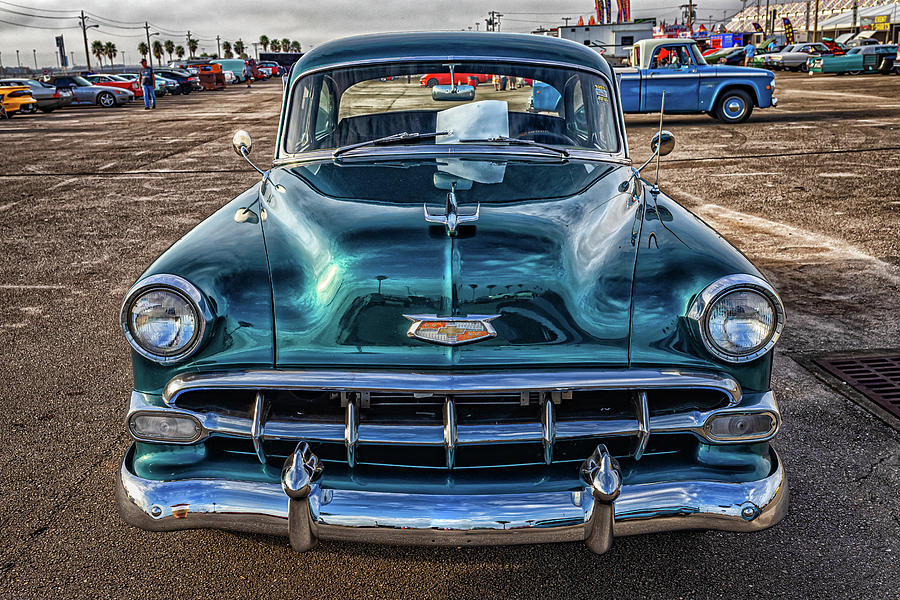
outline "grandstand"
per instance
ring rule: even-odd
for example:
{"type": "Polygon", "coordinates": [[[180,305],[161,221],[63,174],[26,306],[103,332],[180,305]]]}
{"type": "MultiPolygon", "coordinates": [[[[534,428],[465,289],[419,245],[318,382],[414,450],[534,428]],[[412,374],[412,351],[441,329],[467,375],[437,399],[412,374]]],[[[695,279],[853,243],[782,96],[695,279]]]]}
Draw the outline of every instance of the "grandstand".
{"type": "MultiPolygon", "coordinates": [[[[796,33],[802,33],[801,39],[805,37],[807,31],[812,31],[814,24],[815,0],[808,1],[779,3],[771,2],[768,8],[777,10],[774,33],[784,33],[782,18],[788,17],[796,33]]],[[[749,32],[754,31],[753,23],[755,22],[765,26],[765,12],[766,2],[754,3],[735,15],[726,27],[729,32],[749,32]]],[[[833,18],[852,11],[854,0],[819,0],[819,10],[818,21],[820,34],[830,31],[823,28],[823,23],[830,20],[833,24],[839,20],[833,18]]],[[[892,13],[900,20],[900,5],[894,0],[857,0],[858,16],[892,13]]],[[[890,39],[896,37],[896,30],[900,23],[893,19],[894,29],[890,39]]],[[[837,29],[848,29],[849,25],[837,29]]]]}

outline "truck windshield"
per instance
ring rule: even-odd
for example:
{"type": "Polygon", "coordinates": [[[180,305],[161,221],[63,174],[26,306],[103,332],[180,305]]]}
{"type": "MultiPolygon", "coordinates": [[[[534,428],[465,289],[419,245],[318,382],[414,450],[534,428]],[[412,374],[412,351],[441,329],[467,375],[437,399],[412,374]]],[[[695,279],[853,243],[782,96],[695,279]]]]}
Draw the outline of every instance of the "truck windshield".
{"type": "Polygon", "coordinates": [[[408,144],[472,144],[471,140],[497,140],[509,138],[562,148],[583,148],[608,153],[618,152],[622,146],[617,121],[616,95],[608,80],[596,74],[566,68],[497,63],[456,62],[452,65],[437,63],[402,63],[329,70],[305,76],[294,84],[290,98],[281,151],[287,154],[340,148],[393,136],[408,144]],[[411,135],[445,131],[436,137],[411,135]]]}

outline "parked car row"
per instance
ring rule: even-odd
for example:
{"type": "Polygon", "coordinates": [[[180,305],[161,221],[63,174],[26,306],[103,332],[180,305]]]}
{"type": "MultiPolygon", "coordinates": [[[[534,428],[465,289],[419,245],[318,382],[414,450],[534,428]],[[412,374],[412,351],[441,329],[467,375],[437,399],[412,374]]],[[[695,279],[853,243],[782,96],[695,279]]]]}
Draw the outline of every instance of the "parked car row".
{"type": "MultiPolygon", "coordinates": [[[[44,80],[22,77],[0,78],[0,118],[40,111],[48,113],[60,108],[71,105],[81,106],[92,105],[108,108],[125,105],[143,97],[143,89],[139,82],[140,78],[138,72],[112,73],[95,73],[84,75],[67,74],[48,77],[44,80]]],[[[154,68],[156,96],[175,95],[186,95],[196,91],[224,89],[228,84],[241,83],[249,79],[262,80],[284,73],[286,69],[275,62],[234,59],[203,60],[174,63],[167,66],[154,68]]]]}

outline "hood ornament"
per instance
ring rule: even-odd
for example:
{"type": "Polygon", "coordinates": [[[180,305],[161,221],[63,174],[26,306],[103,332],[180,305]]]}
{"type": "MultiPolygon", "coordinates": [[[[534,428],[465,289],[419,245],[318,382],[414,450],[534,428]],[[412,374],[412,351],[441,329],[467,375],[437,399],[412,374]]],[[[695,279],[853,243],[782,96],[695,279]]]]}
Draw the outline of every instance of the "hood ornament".
{"type": "Polygon", "coordinates": [[[464,317],[439,317],[435,315],[402,315],[413,323],[407,331],[408,337],[443,345],[458,345],[475,342],[494,337],[498,334],[490,322],[496,319],[501,315],[471,315],[464,317]]]}
{"type": "Polygon", "coordinates": [[[449,236],[456,236],[459,225],[474,222],[478,220],[480,215],[480,202],[475,208],[474,213],[464,214],[460,214],[455,193],[458,181],[452,181],[450,184],[450,190],[447,197],[443,214],[439,213],[431,213],[428,208],[427,204],[423,205],[425,221],[431,223],[437,223],[445,225],[449,236]]]}

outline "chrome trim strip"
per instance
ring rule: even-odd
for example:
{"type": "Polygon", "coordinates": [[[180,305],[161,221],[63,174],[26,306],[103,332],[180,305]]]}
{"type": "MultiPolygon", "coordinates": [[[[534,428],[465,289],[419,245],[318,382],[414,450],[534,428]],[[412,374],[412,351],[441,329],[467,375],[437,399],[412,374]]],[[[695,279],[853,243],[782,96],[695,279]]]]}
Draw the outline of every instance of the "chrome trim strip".
{"type": "Polygon", "coordinates": [[[263,446],[263,440],[267,407],[267,403],[263,392],[259,391],[256,395],[253,408],[252,417],[252,422],[250,434],[256,455],[262,464],[266,464],[266,457],[263,446]]]}
{"type": "Polygon", "coordinates": [[[551,464],[553,456],[553,446],[555,442],[556,432],[555,405],[549,398],[545,398],[541,412],[541,437],[544,453],[544,460],[545,464],[551,464]]]}
{"type": "Polygon", "coordinates": [[[351,398],[347,404],[345,414],[344,442],[346,447],[348,464],[352,469],[356,464],[356,449],[358,441],[359,419],[359,411],[356,398],[351,398]]]}
{"type": "MultiPolygon", "coordinates": [[[[584,540],[595,502],[589,489],[566,492],[468,495],[442,495],[386,493],[324,489],[314,483],[309,492],[310,523],[314,532],[321,539],[397,544],[480,545],[570,541],[584,540]]],[[[765,529],[779,522],[787,512],[789,492],[786,475],[777,453],[771,449],[772,473],[759,480],[733,483],[693,480],[624,485],[614,503],[613,534],[618,536],[687,529],[710,529],[747,532],[765,529]]],[[[279,483],[250,482],[215,479],[190,479],[163,481],[143,479],[130,470],[133,449],[128,451],[117,474],[116,497],[122,517],[130,524],[153,531],[214,528],[287,536],[289,498],[279,483]],[[176,517],[171,506],[180,505],[187,511],[176,517]]]]}
{"type": "Polygon", "coordinates": [[[442,414],[443,418],[443,439],[446,452],[446,465],[448,469],[453,469],[455,461],[455,453],[457,445],[457,418],[455,404],[452,398],[447,398],[445,401],[442,414]]]}
{"type": "Polygon", "coordinates": [[[639,460],[642,456],[647,446],[650,434],[650,416],[648,404],[648,396],[646,391],[642,390],[634,395],[636,413],[638,425],[637,444],[634,453],[635,460],[639,460]]]}
{"type": "Polygon", "coordinates": [[[268,370],[244,370],[210,373],[184,373],[173,378],[165,387],[163,398],[166,404],[173,406],[180,394],[193,390],[238,389],[267,389],[341,391],[370,391],[451,394],[479,394],[506,393],[515,394],[525,390],[540,392],[586,390],[608,390],[690,388],[717,390],[729,395],[732,406],[741,402],[741,391],[737,381],[726,375],[671,369],[637,369],[594,371],[535,371],[465,372],[445,373],[441,372],[329,371],[307,370],[268,370]]]}

